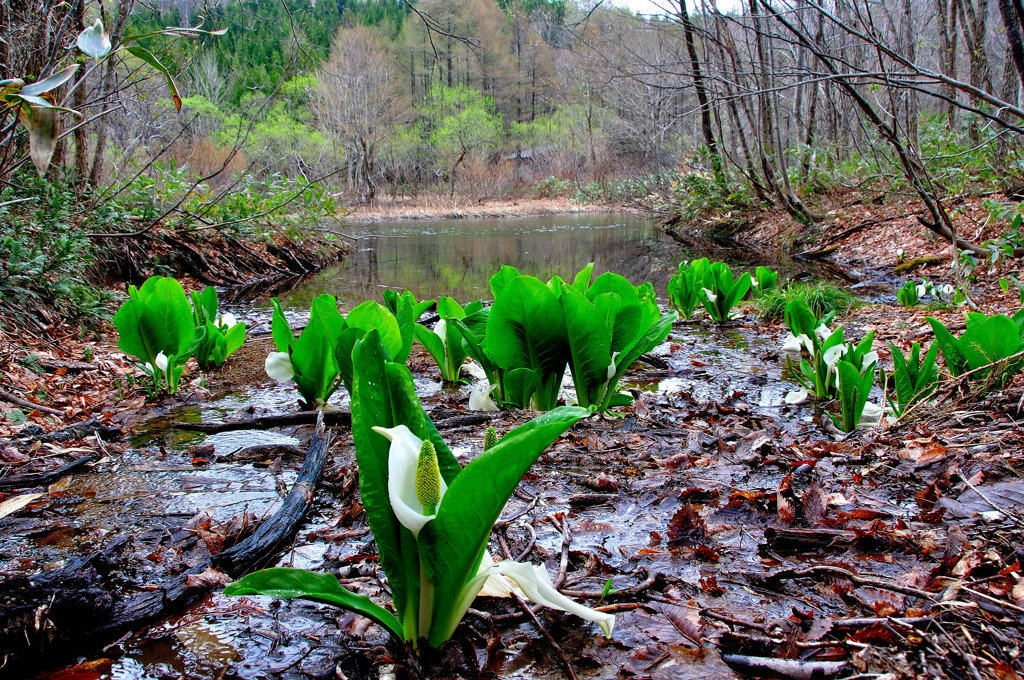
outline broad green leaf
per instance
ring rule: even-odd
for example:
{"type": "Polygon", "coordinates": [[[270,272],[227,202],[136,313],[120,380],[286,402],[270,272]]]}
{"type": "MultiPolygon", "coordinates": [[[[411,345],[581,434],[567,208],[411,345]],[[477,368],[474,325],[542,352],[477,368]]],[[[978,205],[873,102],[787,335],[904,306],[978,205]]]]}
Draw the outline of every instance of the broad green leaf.
{"type": "MultiPolygon", "coordinates": [[[[494,525],[507,501],[524,474],[549,445],[578,420],[590,414],[588,410],[575,407],[559,407],[536,418],[508,433],[493,447],[469,463],[451,483],[435,519],[426,525],[420,535],[420,559],[427,576],[435,586],[435,603],[457,603],[459,591],[475,574],[494,525]]],[[[443,618],[447,612],[436,611],[429,641],[436,648],[447,639],[455,625],[443,618]]]]}
{"type": "Polygon", "coordinates": [[[803,334],[810,338],[815,338],[816,320],[815,316],[805,301],[801,299],[796,299],[785,306],[785,322],[790,329],[793,335],[797,335],[803,334]]]}
{"type": "Polygon", "coordinates": [[[620,275],[609,272],[598,277],[587,291],[586,298],[591,301],[604,294],[613,293],[618,299],[614,316],[614,326],[611,337],[611,351],[616,352],[621,351],[648,329],[644,325],[644,311],[634,286],[626,279],[620,275]]]}
{"type": "Polygon", "coordinates": [[[607,369],[611,362],[612,344],[612,329],[615,325],[616,313],[620,304],[617,294],[609,292],[596,296],[593,303],[574,287],[568,286],[562,291],[561,304],[563,309],[571,357],[570,366],[579,404],[585,407],[593,405],[597,407],[602,396],[602,389],[608,380],[607,369]]]}
{"type": "Polygon", "coordinates": [[[192,317],[192,310],[187,297],[180,283],[173,278],[154,276],[145,281],[139,291],[140,298],[153,314],[153,319],[156,324],[155,332],[161,338],[159,349],[167,355],[180,355],[190,347],[195,337],[195,328],[192,317]]]}
{"type": "Polygon", "coordinates": [[[70,80],[79,68],[79,64],[74,64],[59,71],[44,79],[25,86],[21,89],[20,94],[24,96],[38,96],[42,94],[48,93],[70,80]]]}
{"type": "MultiPolygon", "coordinates": [[[[347,324],[351,327],[359,328],[365,331],[377,330],[384,347],[391,359],[404,362],[408,352],[402,357],[405,346],[405,342],[397,319],[387,308],[375,301],[367,301],[354,308],[346,318],[347,324]]],[[[410,343],[414,328],[409,327],[410,343]]]]}
{"type": "Polygon", "coordinates": [[[153,363],[157,354],[161,351],[162,343],[157,331],[158,321],[142,300],[130,299],[124,302],[113,318],[113,322],[119,334],[118,347],[123,351],[138,358],[144,362],[153,363]]]}
{"type": "Polygon", "coordinates": [[[300,569],[286,568],[272,568],[252,573],[225,587],[224,594],[229,596],[250,595],[261,595],[284,599],[302,598],[335,605],[362,615],[379,624],[400,639],[404,638],[401,625],[394,615],[365,596],[354,593],[341,586],[337,578],[330,574],[322,574],[300,569]]]}
{"type": "Polygon", "coordinates": [[[440,337],[432,330],[421,324],[416,324],[414,331],[416,340],[428,351],[439,367],[444,368],[446,361],[444,345],[440,337]]]}
{"type": "Polygon", "coordinates": [[[1002,315],[996,315],[971,324],[964,332],[959,340],[959,348],[971,370],[980,368],[998,360],[1007,358],[1019,351],[1020,341],[1016,325],[1013,321],[1002,315]]]}
{"type": "Polygon", "coordinates": [[[279,352],[287,352],[290,345],[294,343],[295,339],[293,332],[283,312],[278,299],[275,297],[270,299],[273,307],[272,326],[272,337],[276,347],[279,352]]]}
{"type": "Polygon", "coordinates": [[[581,293],[586,294],[590,286],[594,268],[594,263],[591,262],[578,272],[574,278],[573,285],[574,288],[581,293]]]}
{"type": "Polygon", "coordinates": [[[540,386],[540,380],[535,370],[527,368],[519,368],[503,372],[501,380],[501,387],[503,394],[503,402],[513,408],[520,409],[528,408],[532,397],[540,386]]]}
{"type": "Polygon", "coordinates": [[[501,293],[504,289],[508,282],[520,276],[518,270],[514,267],[505,264],[496,274],[492,276],[489,282],[490,288],[495,300],[497,300],[501,293]]]}
{"type": "Polygon", "coordinates": [[[182,100],[178,92],[176,85],[170,72],[157,58],[145,48],[138,45],[125,48],[128,52],[140,59],[158,71],[164,76],[168,89],[177,111],[181,111],[182,100]]]}
{"type": "Polygon", "coordinates": [[[244,343],[246,335],[246,326],[242,323],[237,323],[222,334],[225,340],[225,358],[229,356],[242,347],[244,343]]]}
{"type": "Polygon", "coordinates": [[[926,317],[926,321],[931,325],[937,342],[942,353],[947,367],[953,377],[957,377],[967,370],[967,360],[961,350],[960,343],[941,322],[932,317],[926,317]]]}

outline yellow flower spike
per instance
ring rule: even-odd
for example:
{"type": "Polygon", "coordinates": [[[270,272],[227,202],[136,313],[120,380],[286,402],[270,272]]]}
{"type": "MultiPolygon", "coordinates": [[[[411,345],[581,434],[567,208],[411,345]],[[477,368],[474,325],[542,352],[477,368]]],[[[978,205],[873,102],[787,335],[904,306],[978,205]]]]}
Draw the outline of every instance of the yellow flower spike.
{"type": "Polygon", "coordinates": [[[487,451],[498,443],[498,438],[495,430],[493,426],[489,426],[485,435],[483,446],[484,453],[487,451]]]}
{"type": "Polygon", "coordinates": [[[422,505],[427,515],[435,515],[435,509],[441,499],[441,478],[435,448],[430,440],[425,440],[421,443],[416,472],[416,493],[418,502],[422,505]]]}

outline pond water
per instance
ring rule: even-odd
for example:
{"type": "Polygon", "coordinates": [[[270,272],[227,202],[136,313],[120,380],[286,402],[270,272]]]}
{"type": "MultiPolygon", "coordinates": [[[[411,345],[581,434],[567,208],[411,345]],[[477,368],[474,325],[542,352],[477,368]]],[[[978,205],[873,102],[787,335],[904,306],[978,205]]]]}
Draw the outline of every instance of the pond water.
{"type": "MultiPolygon", "coordinates": [[[[575,214],[505,218],[410,221],[349,225],[345,231],[356,239],[352,256],[301,282],[296,288],[280,297],[285,307],[307,311],[313,297],[325,293],[335,295],[345,310],[368,299],[381,299],[382,289],[411,290],[419,300],[448,295],[463,303],[477,299],[490,300],[489,278],[505,264],[546,280],[556,273],[567,279],[591,262],[595,263],[595,275],[608,271],[619,273],[635,284],[650,281],[662,297],[680,261],[703,255],[688,252],[649,217],[626,213],[581,213],[575,214]]],[[[721,260],[723,250],[730,261],[760,264],[758,255],[709,244],[721,260]]]]}

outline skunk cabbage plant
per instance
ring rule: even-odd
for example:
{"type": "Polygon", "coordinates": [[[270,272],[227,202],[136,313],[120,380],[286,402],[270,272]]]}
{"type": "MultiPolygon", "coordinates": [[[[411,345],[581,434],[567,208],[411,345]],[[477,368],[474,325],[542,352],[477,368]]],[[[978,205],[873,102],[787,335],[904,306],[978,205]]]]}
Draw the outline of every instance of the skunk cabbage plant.
{"type": "Polygon", "coordinates": [[[216,291],[212,286],[208,286],[201,292],[192,290],[191,295],[193,310],[193,322],[197,330],[197,337],[202,328],[202,336],[195,348],[194,354],[201,368],[205,370],[221,366],[227,358],[244,344],[246,336],[246,326],[238,321],[230,313],[218,314],[218,300],[216,291]]]}
{"type": "Polygon", "coordinates": [[[262,594],[286,598],[300,597],[337,605],[372,619],[400,639],[416,646],[423,640],[434,648],[448,641],[480,590],[509,592],[513,584],[534,601],[597,622],[605,634],[610,636],[615,617],[580,606],[557,592],[543,567],[509,561],[493,563],[486,550],[493,525],[523,475],[548,445],[589,410],[573,407],[559,407],[511,431],[462,469],[419,404],[408,368],[390,361],[377,333],[371,332],[354,344],[353,363],[357,366],[352,403],[352,420],[362,500],[390,588],[395,614],[341,586],[334,576],[293,569],[271,569],[248,575],[225,590],[228,595],[262,594]]]}
{"type": "Polygon", "coordinates": [[[266,374],[281,382],[294,381],[302,397],[304,407],[310,409],[325,405],[330,396],[344,383],[351,389],[354,370],[351,357],[352,346],[370,330],[376,330],[390,358],[403,363],[408,357],[413,339],[413,310],[409,299],[400,297],[397,304],[398,314],[392,314],[386,307],[375,301],[367,301],[354,308],[344,319],[338,311],[336,298],[325,294],[314,299],[311,306],[309,323],[296,339],[276,297],[271,300],[273,306],[272,335],[278,351],[270,354],[265,361],[266,374]]]}
{"type": "Polygon", "coordinates": [[[919,294],[919,290],[920,286],[916,285],[913,280],[908,280],[897,292],[897,299],[900,305],[907,307],[913,307],[917,305],[919,298],[923,293],[919,294]]]}
{"type": "Polygon", "coordinates": [[[183,369],[198,342],[202,340],[202,333],[197,336],[189,301],[180,283],[172,278],[153,276],[146,280],[140,288],[128,286],[129,297],[114,316],[113,322],[119,334],[118,348],[140,360],[144,371],[149,375],[157,389],[165,389],[172,394],[176,392],[183,369]]]}
{"type": "Polygon", "coordinates": [[[773,290],[777,287],[778,273],[765,266],[758,266],[751,280],[751,289],[755,291],[758,296],[762,296],[765,292],[773,290]]]}
{"type": "MultiPolygon", "coordinates": [[[[844,432],[853,432],[861,422],[862,418],[868,415],[867,411],[869,394],[874,383],[877,361],[873,361],[861,370],[853,363],[841,358],[836,364],[837,382],[841,411],[838,417],[833,414],[829,414],[836,426],[844,432]]],[[[871,416],[876,420],[882,413],[880,408],[871,404],[871,416]]]]}
{"type": "Polygon", "coordinates": [[[930,396],[935,391],[937,380],[937,369],[935,364],[940,343],[933,343],[922,361],[920,357],[921,346],[916,342],[912,344],[909,356],[904,356],[897,346],[890,342],[889,345],[894,366],[893,375],[895,388],[894,399],[887,397],[889,406],[894,415],[901,416],[909,406],[930,396]]]}
{"type": "Polygon", "coordinates": [[[1008,359],[1024,350],[1024,310],[1020,310],[1011,319],[1003,315],[987,316],[981,313],[967,313],[966,328],[960,338],[955,338],[940,321],[932,317],[926,319],[933,329],[937,343],[943,355],[946,365],[954,378],[970,371],[978,371],[971,376],[976,379],[987,378],[993,369],[977,370],[997,362],[1003,362],[996,369],[1002,384],[1019,371],[1024,363],[1024,358],[1008,359]]]}
{"type": "Polygon", "coordinates": [[[805,301],[798,299],[789,303],[785,309],[785,320],[791,332],[783,346],[784,350],[797,352],[806,347],[810,359],[800,358],[796,365],[789,356],[786,360],[792,374],[811,395],[820,399],[838,396],[836,379],[838,361],[847,360],[860,372],[869,364],[877,362],[878,356],[871,349],[875,333],[870,332],[856,345],[844,342],[844,330],[842,326],[830,330],[826,324],[835,316],[831,314],[823,319],[817,319],[805,301]]]}
{"type": "Polygon", "coordinates": [[[714,321],[720,324],[729,320],[732,308],[742,300],[750,288],[751,282],[751,277],[749,273],[744,273],[738,278],[734,278],[732,271],[725,262],[715,262],[710,265],[705,275],[702,287],[697,292],[699,299],[714,321]]]}
{"type": "Polygon", "coordinates": [[[669,302],[672,308],[683,318],[689,320],[700,299],[698,293],[703,286],[705,275],[709,266],[707,257],[691,262],[684,261],[678,265],[678,273],[672,277],[668,285],[669,302]]]}
{"type": "Polygon", "coordinates": [[[605,411],[610,407],[632,401],[617,392],[618,381],[627,368],[642,355],[663,342],[671,330],[674,314],[662,314],[655,303],[652,285],[634,286],[622,276],[609,272],[601,275],[590,285],[588,270],[585,278],[578,277],[572,285],[562,284],[559,298],[563,310],[570,353],[570,369],[579,405],[605,411]]]}
{"type": "Polygon", "coordinates": [[[467,349],[462,333],[455,324],[451,323],[451,319],[465,319],[467,316],[483,309],[482,302],[472,302],[463,307],[450,297],[442,297],[436,302],[440,319],[431,330],[418,322],[415,327],[415,337],[428,351],[438,364],[444,382],[454,382],[460,379],[460,371],[467,357],[467,349]]]}

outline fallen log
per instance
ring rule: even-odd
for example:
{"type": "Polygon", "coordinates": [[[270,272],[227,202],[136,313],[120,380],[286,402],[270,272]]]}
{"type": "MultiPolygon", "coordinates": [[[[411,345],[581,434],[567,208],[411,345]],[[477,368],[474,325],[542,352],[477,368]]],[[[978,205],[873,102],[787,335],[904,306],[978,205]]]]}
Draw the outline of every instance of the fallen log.
{"type": "Polygon", "coordinates": [[[837,675],[847,667],[846,662],[817,661],[808,661],[796,659],[784,659],[768,657],[758,657],[735,654],[724,654],[721,659],[732,668],[741,672],[745,675],[756,677],[781,677],[796,680],[823,680],[837,675]]]}
{"type": "Polygon", "coordinates": [[[346,411],[335,411],[331,410],[322,412],[314,411],[305,411],[252,418],[231,420],[220,423],[191,423],[176,421],[172,424],[175,428],[211,434],[232,431],[253,429],[258,430],[299,425],[314,424],[318,422],[319,413],[323,413],[323,424],[328,425],[351,426],[351,414],[346,411]]]}
{"type": "Polygon", "coordinates": [[[315,490],[326,462],[330,438],[323,421],[323,415],[321,411],[305,460],[291,491],[285,498],[282,506],[275,515],[261,525],[254,533],[238,544],[212,558],[213,565],[225,572],[236,577],[263,566],[292,540],[313,501],[315,490]]]}
{"type": "Polygon", "coordinates": [[[764,534],[766,543],[765,548],[773,552],[798,552],[818,550],[845,550],[853,546],[859,537],[854,531],[819,528],[812,529],[790,528],[774,528],[770,527],[765,529],[764,534]]]}
{"type": "Polygon", "coordinates": [[[0,399],[19,407],[31,410],[37,410],[42,413],[63,417],[65,413],[57,409],[36,403],[23,399],[3,390],[0,390],[0,399]]]}

